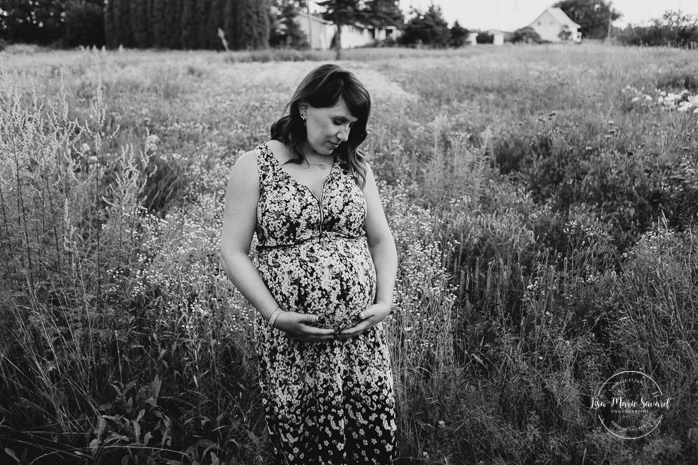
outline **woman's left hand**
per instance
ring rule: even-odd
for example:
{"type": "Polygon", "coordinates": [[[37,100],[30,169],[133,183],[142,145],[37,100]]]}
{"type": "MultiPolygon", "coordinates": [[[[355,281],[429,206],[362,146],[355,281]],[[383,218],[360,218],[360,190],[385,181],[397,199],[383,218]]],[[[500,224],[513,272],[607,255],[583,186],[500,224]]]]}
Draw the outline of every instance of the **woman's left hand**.
{"type": "Polygon", "coordinates": [[[391,311],[391,304],[378,302],[372,305],[359,314],[360,321],[356,325],[344,329],[337,334],[337,339],[348,339],[359,335],[377,324],[388,316],[391,311]]]}

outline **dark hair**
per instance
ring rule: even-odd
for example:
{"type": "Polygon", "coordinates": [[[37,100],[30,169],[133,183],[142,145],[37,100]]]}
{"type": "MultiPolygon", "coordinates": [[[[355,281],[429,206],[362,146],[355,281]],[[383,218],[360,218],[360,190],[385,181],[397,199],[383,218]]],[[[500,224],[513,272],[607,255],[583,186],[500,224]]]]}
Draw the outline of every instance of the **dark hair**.
{"type": "Polygon", "coordinates": [[[367,137],[367,124],[370,113],[371,102],[369,93],[354,74],[334,64],[328,64],[317,67],[302,80],[286,108],[289,112],[271,125],[271,138],[285,144],[295,157],[289,162],[302,163],[305,159],[299,147],[307,140],[306,128],[300,114],[299,105],[301,101],[305,101],[314,108],[326,108],[333,107],[343,100],[350,112],[357,120],[352,126],[347,141],[341,144],[335,151],[343,165],[348,165],[358,176],[360,186],[364,184],[367,170],[364,156],[358,151],[358,147],[367,137]]]}

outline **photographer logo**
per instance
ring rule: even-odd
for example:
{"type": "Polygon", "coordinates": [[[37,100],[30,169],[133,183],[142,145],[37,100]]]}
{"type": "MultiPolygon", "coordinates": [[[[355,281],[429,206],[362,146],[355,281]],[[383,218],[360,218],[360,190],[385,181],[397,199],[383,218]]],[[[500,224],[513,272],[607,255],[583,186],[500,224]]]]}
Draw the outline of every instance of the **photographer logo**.
{"type": "Polygon", "coordinates": [[[611,376],[600,388],[597,395],[592,399],[590,409],[594,411],[604,427],[613,435],[622,439],[638,439],[651,433],[657,428],[670,407],[671,398],[663,394],[660,387],[650,376],[638,371],[622,371],[611,376]]]}

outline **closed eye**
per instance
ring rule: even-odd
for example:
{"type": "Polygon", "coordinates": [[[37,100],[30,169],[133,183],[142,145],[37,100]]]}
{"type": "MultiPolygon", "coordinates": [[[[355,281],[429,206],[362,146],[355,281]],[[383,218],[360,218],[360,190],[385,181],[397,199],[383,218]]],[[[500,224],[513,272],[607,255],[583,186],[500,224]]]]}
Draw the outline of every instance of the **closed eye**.
{"type": "MultiPolygon", "coordinates": [[[[348,120],[340,119],[334,119],[333,122],[335,125],[340,126],[346,123],[347,121],[348,120]]],[[[351,128],[354,124],[354,122],[350,122],[349,124],[349,128],[351,128]]]]}

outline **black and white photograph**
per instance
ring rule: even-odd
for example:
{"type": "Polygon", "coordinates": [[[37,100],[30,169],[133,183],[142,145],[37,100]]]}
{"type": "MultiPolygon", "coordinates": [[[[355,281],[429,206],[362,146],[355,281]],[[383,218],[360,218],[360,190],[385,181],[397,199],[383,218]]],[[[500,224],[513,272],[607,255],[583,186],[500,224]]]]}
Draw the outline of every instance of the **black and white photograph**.
{"type": "Polygon", "coordinates": [[[698,463],[698,0],[0,0],[0,465],[694,465],[698,463]]]}

